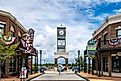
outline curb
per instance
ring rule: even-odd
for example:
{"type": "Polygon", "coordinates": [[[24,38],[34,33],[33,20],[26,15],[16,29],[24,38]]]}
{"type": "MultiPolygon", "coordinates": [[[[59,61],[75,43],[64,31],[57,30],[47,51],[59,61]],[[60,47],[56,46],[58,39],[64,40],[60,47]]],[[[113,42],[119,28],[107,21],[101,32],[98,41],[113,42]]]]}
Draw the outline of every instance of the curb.
{"type": "Polygon", "coordinates": [[[26,80],[24,81],[29,81],[43,74],[39,74],[26,80]]]}
{"type": "Polygon", "coordinates": [[[79,74],[75,74],[81,77],[87,81],[91,81],[90,80],[84,77],[79,74]]]}

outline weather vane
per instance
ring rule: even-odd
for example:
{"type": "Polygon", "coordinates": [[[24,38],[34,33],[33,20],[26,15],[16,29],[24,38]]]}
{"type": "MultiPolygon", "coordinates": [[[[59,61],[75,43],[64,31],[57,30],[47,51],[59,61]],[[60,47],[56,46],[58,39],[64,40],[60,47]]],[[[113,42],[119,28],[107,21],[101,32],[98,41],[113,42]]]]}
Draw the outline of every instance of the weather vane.
{"type": "Polygon", "coordinates": [[[59,26],[64,26],[62,24],[59,26]]]}

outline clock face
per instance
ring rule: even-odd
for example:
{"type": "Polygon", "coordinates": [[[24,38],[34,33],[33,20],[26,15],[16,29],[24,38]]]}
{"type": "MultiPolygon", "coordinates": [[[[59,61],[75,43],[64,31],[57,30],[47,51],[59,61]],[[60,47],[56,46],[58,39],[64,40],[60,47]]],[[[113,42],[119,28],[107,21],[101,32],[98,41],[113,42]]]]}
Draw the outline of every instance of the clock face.
{"type": "Polygon", "coordinates": [[[64,35],[64,31],[62,30],[60,30],[59,33],[60,35],[64,35]]]}

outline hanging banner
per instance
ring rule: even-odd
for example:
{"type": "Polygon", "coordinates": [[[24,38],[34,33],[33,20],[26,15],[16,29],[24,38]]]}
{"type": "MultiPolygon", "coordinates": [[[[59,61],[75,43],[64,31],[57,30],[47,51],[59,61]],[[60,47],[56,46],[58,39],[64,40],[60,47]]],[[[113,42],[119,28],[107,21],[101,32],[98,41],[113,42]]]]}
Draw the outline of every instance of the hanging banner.
{"type": "Polygon", "coordinates": [[[108,41],[110,45],[115,46],[119,44],[119,39],[117,38],[113,39],[109,39],[108,41]]]}

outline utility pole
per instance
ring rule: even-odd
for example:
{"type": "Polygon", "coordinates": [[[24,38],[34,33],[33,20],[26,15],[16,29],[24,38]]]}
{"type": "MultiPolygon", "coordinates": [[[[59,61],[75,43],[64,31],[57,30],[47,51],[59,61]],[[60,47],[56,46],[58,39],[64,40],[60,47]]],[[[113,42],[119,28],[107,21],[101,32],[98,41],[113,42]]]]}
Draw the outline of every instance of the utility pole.
{"type": "Polygon", "coordinates": [[[42,60],[42,50],[40,50],[40,68],[41,70],[42,62],[41,64],[42,60]]]}

